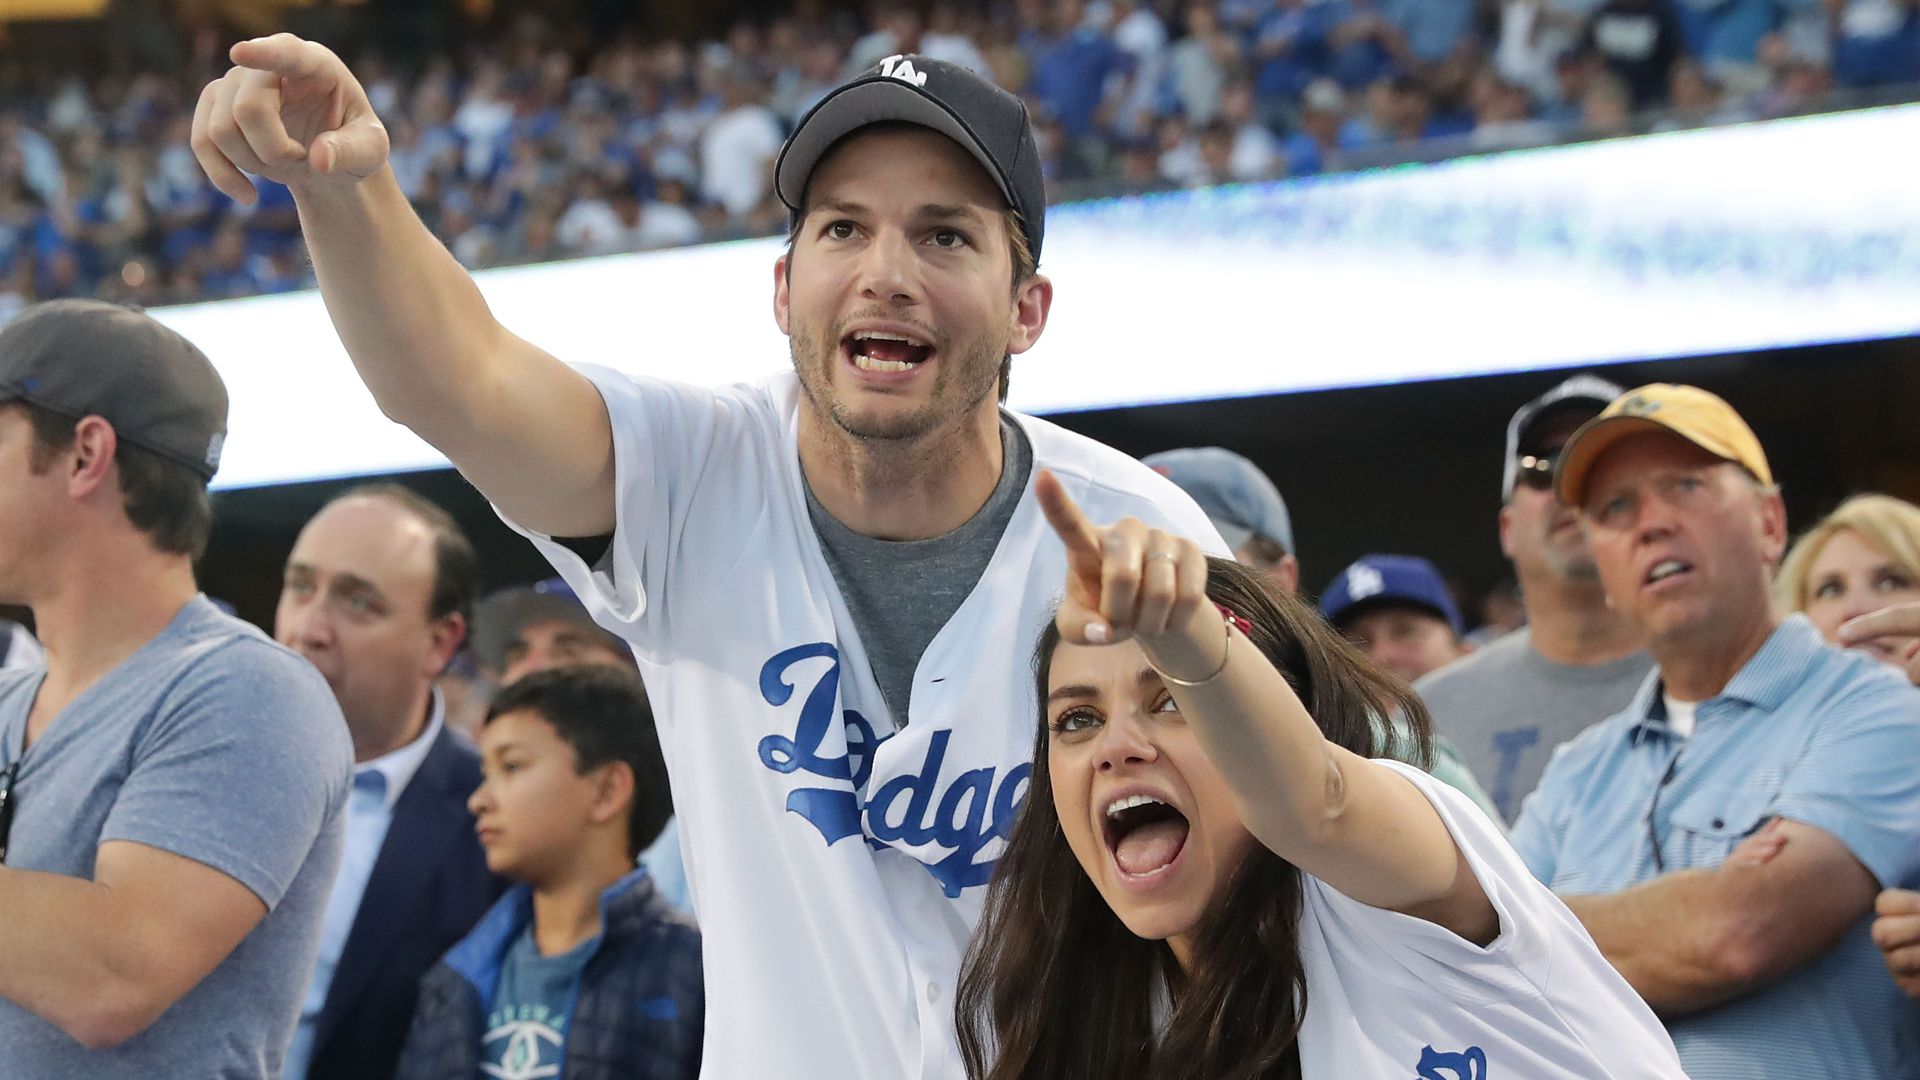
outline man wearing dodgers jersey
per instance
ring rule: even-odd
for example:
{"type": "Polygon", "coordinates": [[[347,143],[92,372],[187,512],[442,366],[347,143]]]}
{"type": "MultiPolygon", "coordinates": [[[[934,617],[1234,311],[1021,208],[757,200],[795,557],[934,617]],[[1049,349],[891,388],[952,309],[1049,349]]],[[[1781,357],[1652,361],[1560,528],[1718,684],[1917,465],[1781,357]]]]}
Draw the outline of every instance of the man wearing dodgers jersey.
{"type": "Polygon", "coordinates": [[[551,560],[601,623],[633,644],[657,710],[707,953],[707,1077],[930,1078],[959,1075],[951,1025],[953,977],[997,854],[1027,785],[1034,708],[1030,656],[1064,573],[1064,556],[1029,492],[1044,467],[1099,521],[1131,515],[1225,551],[1200,511],[1161,476],[1105,447],[1001,408],[1011,355],[1028,350],[1044,330],[1053,286],[1036,272],[1045,210],[1037,151],[1022,103],[960,68],[918,57],[891,57],[828,96],[804,118],[776,164],[776,190],[795,214],[788,251],[773,267],[774,317],[791,342],[793,372],[716,391],[563,364],[499,326],[468,277],[414,217],[386,164],[386,137],[354,76],[324,47],[284,35],[235,46],[235,69],[202,94],[193,146],[216,184],[241,200],[253,197],[243,169],[287,184],[295,195],[324,296],[347,349],[384,411],[439,447],[551,560]]]}

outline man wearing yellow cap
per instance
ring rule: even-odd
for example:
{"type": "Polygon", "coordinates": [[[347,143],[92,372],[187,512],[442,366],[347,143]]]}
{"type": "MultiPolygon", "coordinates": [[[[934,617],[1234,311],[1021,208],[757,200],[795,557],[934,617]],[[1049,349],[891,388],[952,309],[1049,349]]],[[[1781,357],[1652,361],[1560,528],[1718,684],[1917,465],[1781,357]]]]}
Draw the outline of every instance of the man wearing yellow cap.
{"type": "Polygon", "coordinates": [[[1564,898],[1614,964],[1667,1021],[1686,1068],[1694,1080],[1920,1078],[1920,1009],[1889,980],[1869,933],[1876,890],[1920,882],[1920,691],[1871,659],[1829,647],[1802,616],[1783,617],[1771,607],[1768,585],[1787,538],[1784,509],[1763,450],[1750,429],[1722,399],[1693,387],[1656,384],[1629,391],[1572,436],[1562,455],[1556,482],[1563,501],[1579,510],[1608,600],[1643,629],[1658,667],[1626,710],[1586,731],[1556,752],[1535,795],[1525,803],[1512,839],[1534,873],[1564,898]],[[1742,841],[1757,836],[1773,846],[1771,859],[1727,858],[1742,841]]]}

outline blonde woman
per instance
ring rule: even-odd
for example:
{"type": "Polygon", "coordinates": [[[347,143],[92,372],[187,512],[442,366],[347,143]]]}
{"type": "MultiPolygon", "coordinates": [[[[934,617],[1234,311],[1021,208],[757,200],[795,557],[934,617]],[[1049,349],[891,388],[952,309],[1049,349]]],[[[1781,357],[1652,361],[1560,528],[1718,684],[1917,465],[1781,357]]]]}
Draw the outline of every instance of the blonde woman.
{"type": "MultiPolygon", "coordinates": [[[[1854,618],[1900,604],[1920,601],[1920,507],[1886,495],[1869,494],[1852,497],[1808,531],[1794,545],[1782,563],[1775,582],[1775,596],[1783,611],[1805,613],[1828,641],[1845,645],[1839,628],[1854,618]]],[[[1913,639],[1882,637],[1860,642],[1857,647],[1889,663],[1901,664],[1917,642],[1913,639]]]]}
{"type": "MultiPolygon", "coordinates": [[[[1866,651],[1896,665],[1904,665],[1911,679],[1920,684],[1920,637],[1910,636],[1920,625],[1920,507],[1889,496],[1872,494],[1852,497],[1808,531],[1793,545],[1776,576],[1775,595],[1783,610],[1805,612],[1829,641],[1866,651]]],[[[1873,937],[1894,980],[1909,996],[1920,1000],[1920,892],[1889,888],[1879,895],[1873,937]]],[[[1734,857],[1763,861],[1779,851],[1780,840],[1762,833],[1734,857]]]]}

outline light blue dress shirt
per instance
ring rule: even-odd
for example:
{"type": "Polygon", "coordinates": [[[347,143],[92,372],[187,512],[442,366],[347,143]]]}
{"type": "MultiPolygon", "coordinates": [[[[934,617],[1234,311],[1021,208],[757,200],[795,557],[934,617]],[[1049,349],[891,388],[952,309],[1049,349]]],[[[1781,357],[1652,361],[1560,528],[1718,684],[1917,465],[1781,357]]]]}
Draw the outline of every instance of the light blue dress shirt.
{"type": "MultiPolygon", "coordinates": [[[[1823,830],[1843,843],[1884,887],[1920,885],[1920,693],[1890,666],[1828,645],[1802,615],[1785,619],[1720,694],[1697,704],[1693,736],[1684,739],[1667,726],[1657,670],[1625,711],[1586,730],[1556,751],[1535,794],[1527,800],[1510,838],[1532,872],[1559,894],[1610,894],[1676,869],[1717,867],[1744,838],[1778,816],[1823,830]]],[[[1761,1076],[1803,1080],[1920,1080],[1920,1007],[1896,989],[1869,937],[1870,912],[1850,928],[1835,947],[1784,979],[1718,1007],[1670,1021],[1669,1028],[1692,1080],[1749,1080],[1761,1076]]]]}
{"type": "Polygon", "coordinates": [[[318,955],[282,1074],[284,1080],[304,1080],[311,1060],[316,1024],[386,835],[392,823],[394,807],[420,767],[443,727],[444,703],[437,688],[432,693],[429,718],[425,731],[411,743],[372,761],[355,765],[345,818],[345,839],[340,867],[326,906],[318,955]]]}
{"type": "Polygon", "coordinates": [[[641,853],[638,863],[647,870],[657,892],[665,902],[680,912],[689,916],[694,914],[690,890],[680,844],[676,817],[670,817],[655,841],[641,853]]]}

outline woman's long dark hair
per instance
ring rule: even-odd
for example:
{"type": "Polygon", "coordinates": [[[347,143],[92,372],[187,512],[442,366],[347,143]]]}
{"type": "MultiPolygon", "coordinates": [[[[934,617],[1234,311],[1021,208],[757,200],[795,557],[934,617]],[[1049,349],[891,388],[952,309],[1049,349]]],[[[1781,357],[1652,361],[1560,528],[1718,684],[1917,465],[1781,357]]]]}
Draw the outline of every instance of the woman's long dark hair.
{"type": "MultiPolygon", "coordinates": [[[[1302,893],[1298,871],[1257,842],[1212,904],[1195,935],[1190,970],[1183,971],[1164,942],[1136,938],[1106,904],[1068,846],[1055,808],[1048,770],[1049,735],[1044,706],[1059,632],[1049,623],[1037,647],[1034,663],[1040,709],[1030,787],[989,889],[984,914],[962,967],[956,1009],[960,1043],[970,1080],[1278,1080],[1301,1075],[1295,1042],[1307,999],[1298,938],[1302,893]],[[1156,1031],[1154,1000],[1164,982],[1172,1008],[1163,1034],[1156,1031]]],[[[1429,754],[1429,715],[1409,689],[1342,639],[1307,605],[1235,562],[1209,558],[1208,596],[1251,622],[1249,638],[1285,677],[1330,741],[1362,756],[1376,756],[1384,745],[1377,718],[1398,711],[1411,734],[1395,742],[1394,751],[1424,767],[1429,754]]]]}

